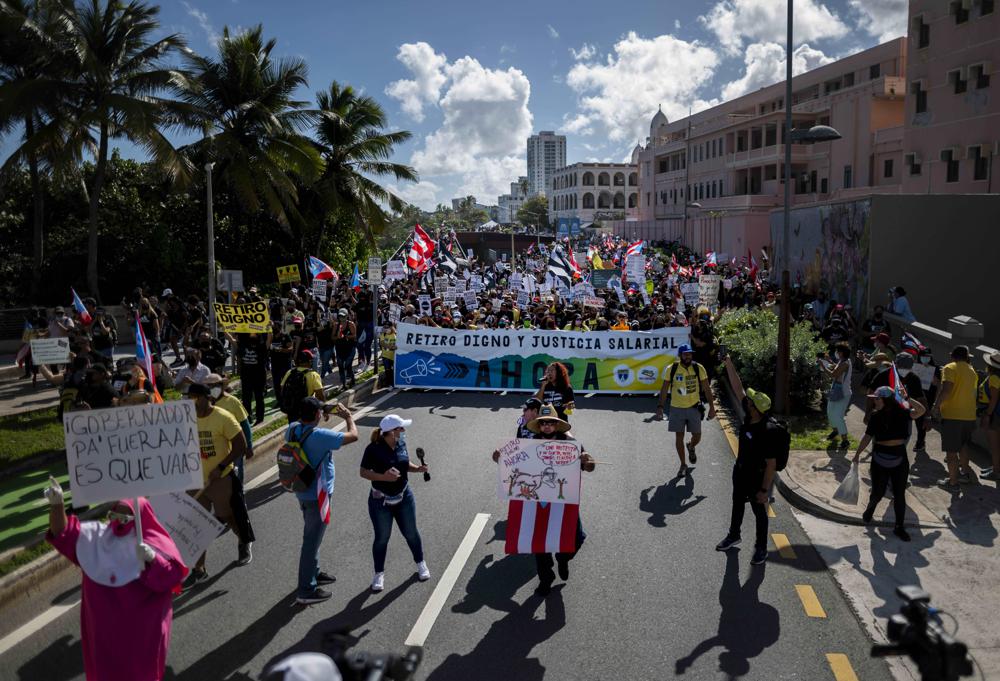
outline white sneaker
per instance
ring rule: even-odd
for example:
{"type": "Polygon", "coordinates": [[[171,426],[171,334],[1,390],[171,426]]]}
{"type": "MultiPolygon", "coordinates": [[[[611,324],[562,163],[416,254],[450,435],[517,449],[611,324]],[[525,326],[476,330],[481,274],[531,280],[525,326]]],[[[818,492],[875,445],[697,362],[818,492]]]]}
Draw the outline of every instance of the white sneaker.
{"type": "Polygon", "coordinates": [[[375,572],[371,585],[371,590],[374,592],[380,592],[384,590],[384,580],[385,572],[375,572]]]}
{"type": "Polygon", "coordinates": [[[417,573],[419,581],[425,581],[430,580],[431,574],[427,565],[425,561],[420,561],[422,562],[417,563],[417,573]]]}

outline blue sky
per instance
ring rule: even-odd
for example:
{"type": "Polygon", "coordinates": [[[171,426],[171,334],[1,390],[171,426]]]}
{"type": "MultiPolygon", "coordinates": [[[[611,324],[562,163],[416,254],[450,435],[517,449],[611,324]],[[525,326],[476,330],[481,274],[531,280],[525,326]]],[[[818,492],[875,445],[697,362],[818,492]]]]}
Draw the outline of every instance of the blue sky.
{"type": "MultiPolygon", "coordinates": [[[[391,127],[412,130],[413,140],[398,150],[396,160],[416,166],[422,183],[397,187],[400,196],[425,208],[471,193],[484,203],[493,203],[524,170],[525,139],[532,131],[555,129],[567,135],[567,161],[623,160],[648,130],[648,120],[660,104],[670,120],[683,116],[689,104],[698,109],[772,83],[784,75],[784,3],[778,0],[636,0],[626,3],[556,0],[489,3],[449,0],[344,2],[309,0],[163,0],[160,17],[165,29],[184,33],[194,51],[209,52],[224,25],[245,27],[260,23],[278,42],[277,53],[303,57],[309,65],[309,98],[336,78],[377,98],[386,107],[391,127]]],[[[796,72],[809,69],[903,33],[906,22],[906,0],[796,0],[796,72]]]]}

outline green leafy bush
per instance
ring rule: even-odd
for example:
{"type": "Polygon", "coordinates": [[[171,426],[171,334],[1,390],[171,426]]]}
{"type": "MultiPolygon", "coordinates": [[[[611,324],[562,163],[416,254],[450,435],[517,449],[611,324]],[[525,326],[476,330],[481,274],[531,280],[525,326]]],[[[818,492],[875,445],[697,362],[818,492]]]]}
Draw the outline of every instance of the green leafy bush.
{"type": "MultiPolygon", "coordinates": [[[[769,309],[740,309],[725,312],[715,326],[721,343],[725,345],[745,385],[763,390],[773,397],[775,390],[775,379],[778,343],[778,317],[769,309]]],[[[812,409],[825,385],[825,380],[816,361],[816,355],[827,350],[824,342],[815,340],[812,328],[807,322],[792,325],[790,358],[791,365],[790,402],[793,411],[802,412],[812,409]]]]}

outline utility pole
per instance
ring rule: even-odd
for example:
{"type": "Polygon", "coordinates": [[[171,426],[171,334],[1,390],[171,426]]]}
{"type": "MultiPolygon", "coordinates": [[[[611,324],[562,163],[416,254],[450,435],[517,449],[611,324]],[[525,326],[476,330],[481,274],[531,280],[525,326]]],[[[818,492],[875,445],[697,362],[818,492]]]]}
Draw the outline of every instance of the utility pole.
{"type": "Polygon", "coordinates": [[[216,282],[214,236],[214,221],[212,173],[214,162],[209,162],[204,165],[206,173],[207,211],[206,215],[207,239],[208,281],[208,311],[210,319],[210,328],[213,338],[217,337],[218,331],[214,305],[216,301],[216,282]]]}
{"type": "Polygon", "coordinates": [[[782,262],[780,311],[778,341],[778,356],[775,392],[775,409],[778,414],[787,415],[789,411],[790,367],[790,215],[791,189],[792,92],[793,20],[793,0],[787,0],[786,82],[785,87],[784,192],[783,231],[781,254],[782,262]]]}

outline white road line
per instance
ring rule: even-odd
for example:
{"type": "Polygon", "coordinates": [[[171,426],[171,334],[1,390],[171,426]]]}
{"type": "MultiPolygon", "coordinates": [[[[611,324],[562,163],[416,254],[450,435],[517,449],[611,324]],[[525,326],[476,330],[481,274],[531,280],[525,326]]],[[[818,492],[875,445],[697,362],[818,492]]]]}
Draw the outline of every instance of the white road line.
{"type": "Polygon", "coordinates": [[[478,513],[473,520],[464,538],[456,551],[432,594],[413,627],[404,645],[409,646],[423,646],[430,631],[441,611],[486,524],[490,517],[488,513],[478,513]]]}
{"type": "MultiPolygon", "coordinates": [[[[0,640],[0,656],[15,646],[74,608],[81,602],[78,598],[71,602],[52,606],[45,611],[0,640]]],[[[245,489],[249,490],[261,486],[271,477],[277,474],[277,466],[274,466],[256,477],[246,485],[245,489]]],[[[363,408],[354,413],[354,418],[358,419],[366,415],[388,399],[394,396],[395,392],[390,392],[363,408]]],[[[346,425],[342,422],[333,428],[333,430],[340,430],[346,425]]]]}

